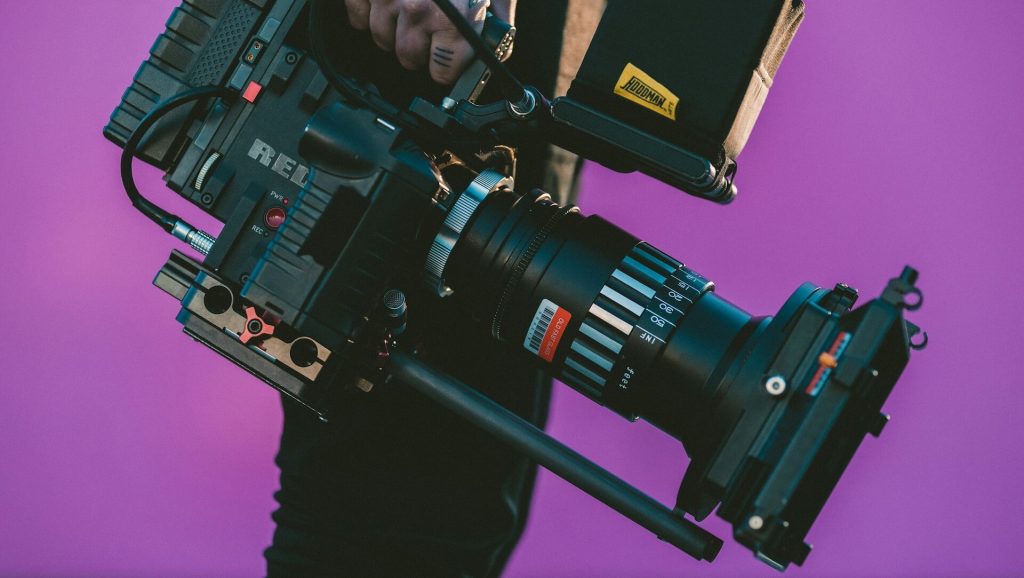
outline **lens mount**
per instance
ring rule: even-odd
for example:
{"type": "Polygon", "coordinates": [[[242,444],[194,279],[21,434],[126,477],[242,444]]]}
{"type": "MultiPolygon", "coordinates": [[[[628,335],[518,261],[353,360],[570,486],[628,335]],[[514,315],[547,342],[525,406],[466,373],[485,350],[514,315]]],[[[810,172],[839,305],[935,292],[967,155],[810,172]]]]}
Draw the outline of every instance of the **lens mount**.
{"type": "Polygon", "coordinates": [[[491,193],[503,189],[512,189],[514,181],[511,177],[492,170],[485,170],[479,174],[457,198],[445,218],[429,249],[425,265],[424,278],[429,288],[442,297],[450,295],[452,290],[445,281],[445,269],[452,251],[459,240],[467,224],[481,204],[491,193]]]}

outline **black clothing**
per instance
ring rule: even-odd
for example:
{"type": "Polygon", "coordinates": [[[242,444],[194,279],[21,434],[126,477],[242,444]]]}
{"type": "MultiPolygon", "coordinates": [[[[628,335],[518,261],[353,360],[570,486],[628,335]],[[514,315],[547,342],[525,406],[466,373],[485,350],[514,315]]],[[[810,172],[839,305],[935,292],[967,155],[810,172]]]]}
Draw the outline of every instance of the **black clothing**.
{"type": "MultiPolygon", "coordinates": [[[[275,496],[281,507],[272,515],[277,525],[272,546],[265,551],[269,576],[497,576],[523,531],[537,466],[455,415],[401,384],[391,384],[351,397],[333,411],[331,424],[323,425],[309,411],[288,400],[284,401],[284,432],[276,461],[281,471],[281,488],[275,496]]],[[[420,322],[432,327],[424,347],[426,361],[476,387],[539,426],[545,424],[551,382],[488,336],[488,328],[454,313],[457,303],[432,301],[420,322]]],[[[522,0],[518,12],[518,36],[511,64],[522,80],[552,95],[557,71],[566,1],[522,0]]],[[[578,164],[575,158],[559,154],[555,163],[549,146],[520,149],[517,189],[540,187],[565,199],[574,186],[578,164]]]]}

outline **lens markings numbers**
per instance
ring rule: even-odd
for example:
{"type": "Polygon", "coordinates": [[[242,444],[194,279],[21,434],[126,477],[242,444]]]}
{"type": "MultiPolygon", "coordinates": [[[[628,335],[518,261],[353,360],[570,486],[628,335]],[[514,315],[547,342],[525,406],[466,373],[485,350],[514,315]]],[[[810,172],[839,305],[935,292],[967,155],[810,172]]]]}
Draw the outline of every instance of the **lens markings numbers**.
{"type": "Polygon", "coordinates": [[[629,339],[633,347],[627,344],[626,349],[631,350],[628,354],[624,354],[613,370],[617,380],[616,384],[621,390],[628,391],[631,383],[639,368],[645,367],[652,362],[657,352],[666,342],[671,333],[689,308],[703,292],[693,285],[708,286],[706,281],[688,273],[682,273],[683,268],[668,277],[653,297],[635,326],[636,333],[629,339]],[[680,272],[685,275],[685,279],[679,279],[680,272]]]}

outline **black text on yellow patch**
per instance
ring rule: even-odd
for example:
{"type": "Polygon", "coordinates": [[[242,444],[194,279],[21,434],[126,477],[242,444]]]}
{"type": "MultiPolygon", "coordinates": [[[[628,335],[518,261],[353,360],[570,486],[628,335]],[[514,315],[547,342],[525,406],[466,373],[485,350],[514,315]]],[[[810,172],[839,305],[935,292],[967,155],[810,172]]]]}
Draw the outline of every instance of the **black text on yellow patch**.
{"type": "Polygon", "coordinates": [[[647,74],[631,63],[627,63],[622,72],[615,86],[614,93],[671,119],[676,120],[676,108],[678,104],[678,97],[647,74]]]}

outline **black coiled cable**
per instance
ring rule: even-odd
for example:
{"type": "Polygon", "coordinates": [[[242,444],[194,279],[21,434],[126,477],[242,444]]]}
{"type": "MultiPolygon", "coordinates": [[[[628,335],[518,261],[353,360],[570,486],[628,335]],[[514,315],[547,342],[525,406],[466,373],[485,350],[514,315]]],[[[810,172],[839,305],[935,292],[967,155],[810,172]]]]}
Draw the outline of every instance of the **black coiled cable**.
{"type": "Polygon", "coordinates": [[[120,165],[122,182],[125,190],[134,207],[169,233],[181,219],[176,215],[164,209],[142,196],[135,182],[133,172],[133,160],[137,154],[137,148],[142,139],[152,126],[168,113],[186,104],[210,98],[233,98],[237,93],[231,89],[215,86],[207,86],[186,90],[158,103],[143,117],[138,126],[128,139],[123,148],[120,165]]]}

